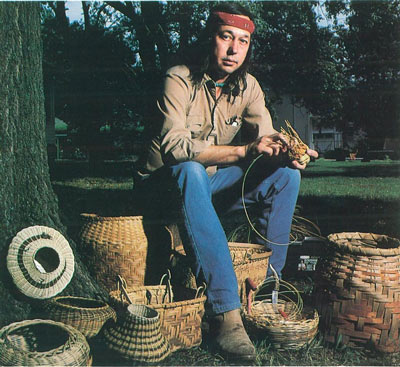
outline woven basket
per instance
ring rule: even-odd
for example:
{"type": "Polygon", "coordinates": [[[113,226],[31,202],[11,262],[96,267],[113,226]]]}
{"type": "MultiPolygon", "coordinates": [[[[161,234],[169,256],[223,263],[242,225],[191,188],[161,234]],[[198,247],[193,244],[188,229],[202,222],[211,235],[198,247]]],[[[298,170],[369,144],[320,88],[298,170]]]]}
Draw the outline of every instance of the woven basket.
{"type": "Polygon", "coordinates": [[[144,362],[158,362],[166,358],[170,353],[170,348],[168,342],[161,332],[159,313],[154,309],[144,305],[130,304],[124,313],[119,315],[117,322],[110,326],[104,329],[104,334],[105,344],[108,349],[123,359],[144,362]]]}
{"type": "Polygon", "coordinates": [[[308,311],[304,311],[295,317],[290,317],[293,307],[292,303],[284,301],[280,301],[278,305],[274,305],[270,302],[263,302],[255,303],[252,308],[252,314],[250,315],[245,312],[243,317],[246,328],[250,333],[255,333],[267,336],[273,347],[278,350],[299,349],[312,341],[318,332],[319,316],[316,310],[308,311]],[[286,313],[289,317],[285,319],[277,309],[286,313]]]}
{"type": "Polygon", "coordinates": [[[68,242],[61,233],[52,228],[44,226],[33,226],[22,229],[13,239],[8,250],[7,261],[7,267],[17,288],[24,294],[29,297],[37,299],[48,299],[58,294],[65,289],[69,283],[74,273],[74,256],[71,248],[68,242]]]}
{"type": "Polygon", "coordinates": [[[331,342],[340,342],[352,346],[369,346],[383,352],[396,352],[400,350],[399,330],[400,326],[400,240],[377,234],[353,232],[355,233],[336,233],[328,236],[331,253],[322,260],[326,263],[319,269],[314,293],[317,307],[321,315],[321,324],[324,330],[325,338],[331,342]]]}
{"type": "Polygon", "coordinates": [[[59,296],[45,303],[44,308],[47,317],[52,320],[61,322],[72,326],[81,332],[86,338],[90,338],[96,336],[107,321],[112,318],[112,319],[116,320],[116,312],[106,303],[102,301],[88,298],[68,296],[59,296]]]}
{"type": "Polygon", "coordinates": [[[4,327],[0,331],[0,365],[10,366],[86,366],[90,364],[91,359],[89,346],[84,336],[79,331],[68,325],[50,320],[40,320],[36,319],[17,322],[4,327]]]}
{"type": "Polygon", "coordinates": [[[249,290],[247,307],[244,309],[243,314],[244,323],[249,332],[268,337],[271,344],[277,350],[298,349],[311,342],[318,332],[319,316],[316,310],[303,309],[303,301],[300,294],[294,286],[287,282],[278,279],[278,277],[273,268],[274,278],[270,278],[261,283],[254,291],[249,290]]]}
{"type": "MultiPolygon", "coordinates": [[[[129,284],[144,285],[147,272],[154,273],[162,266],[155,263],[160,262],[160,252],[169,250],[170,243],[160,243],[166,241],[171,241],[170,236],[165,227],[157,223],[151,224],[152,228],[148,231],[145,230],[142,216],[117,217],[103,217],[93,214],[81,214],[83,224],[80,233],[80,251],[90,272],[98,282],[102,284],[106,289],[115,289],[117,276],[121,275],[129,284]],[[149,236],[153,239],[151,249],[149,249],[149,236]]],[[[166,270],[161,269],[160,275],[166,270]]]]}
{"type": "Polygon", "coordinates": [[[230,242],[228,244],[232,259],[233,265],[236,275],[238,283],[240,297],[242,304],[245,304],[247,300],[246,295],[246,280],[249,276],[257,286],[266,278],[269,261],[272,251],[268,249],[263,245],[244,243],[230,242]]]}
{"type": "Polygon", "coordinates": [[[119,283],[120,290],[110,292],[110,304],[117,310],[117,314],[130,303],[136,303],[149,305],[160,314],[161,328],[163,334],[169,342],[172,351],[180,349],[188,349],[200,345],[202,341],[201,326],[201,321],[204,314],[204,304],[206,300],[204,293],[204,287],[200,287],[197,291],[192,289],[178,289],[174,290],[176,300],[173,302],[173,294],[168,285],[148,286],[136,286],[126,287],[126,283],[119,283]]]}

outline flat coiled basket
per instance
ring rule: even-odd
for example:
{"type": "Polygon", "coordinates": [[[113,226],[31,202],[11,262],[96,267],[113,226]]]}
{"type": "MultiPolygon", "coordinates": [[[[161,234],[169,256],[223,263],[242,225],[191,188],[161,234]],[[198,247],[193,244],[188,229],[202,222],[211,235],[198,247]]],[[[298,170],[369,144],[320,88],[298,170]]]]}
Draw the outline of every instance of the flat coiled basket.
{"type": "Polygon", "coordinates": [[[116,312],[108,304],[103,301],[89,298],[69,296],[60,296],[52,299],[44,304],[44,310],[47,317],[52,320],[61,322],[68,325],[72,326],[81,332],[87,338],[91,338],[97,335],[108,320],[112,319],[116,320],[116,312]]]}
{"type": "Polygon", "coordinates": [[[4,327],[0,331],[0,365],[7,366],[89,366],[91,362],[90,353],[90,348],[83,334],[72,327],[68,325],[50,320],[44,320],[36,319],[17,322],[4,327]]]}

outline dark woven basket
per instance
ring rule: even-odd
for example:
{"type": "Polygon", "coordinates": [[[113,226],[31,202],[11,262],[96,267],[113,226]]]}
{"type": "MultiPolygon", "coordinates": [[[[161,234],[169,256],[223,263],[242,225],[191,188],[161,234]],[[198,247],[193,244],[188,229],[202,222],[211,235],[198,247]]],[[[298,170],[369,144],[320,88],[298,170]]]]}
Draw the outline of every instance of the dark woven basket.
{"type": "Polygon", "coordinates": [[[0,330],[0,364],[6,366],[85,366],[89,365],[91,360],[89,346],[83,334],[72,327],[68,325],[50,320],[37,320],[27,320],[10,324],[0,330]]]}
{"type": "Polygon", "coordinates": [[[116,312],[106,303],[102,301],[83,297],[65,296],[59,296],[45,303],[44,308],[46,314],[49,319],[67,324],[72,326],[81,332],[85,337],[90,338],[96,336],[107,321],[110,319],[116,320],[116,312]]]}
{"type": "Polygon", "coordinates": [[[336,233],[328,236],[331,253],[323,260],[324,266],[319,267],[316,285],[314,293],[317,307],[321,315],[321,324],[326,339],[333,343],[340,341],[344,344],[352,346],[367,346],[385,352],[400,352],[399,330],[400,326],[400,240],[383,235],[355,232],[351,233],[336,233]]]}

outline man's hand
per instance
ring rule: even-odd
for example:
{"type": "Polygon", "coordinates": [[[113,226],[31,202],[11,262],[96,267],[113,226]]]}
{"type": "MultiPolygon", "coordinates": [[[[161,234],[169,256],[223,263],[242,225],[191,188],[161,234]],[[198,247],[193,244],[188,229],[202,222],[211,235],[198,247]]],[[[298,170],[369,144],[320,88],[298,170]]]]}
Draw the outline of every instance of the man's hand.
{"type": "MultiPolygon", "coordinates": [[[[270,157],[277,156],[288,151],[288,143],[282,133],[277,133],[275,134],[261,137],[246,146],[246,158],[253,158],[261,154],[270,157]]],[[[304,170],[307,164],[303,164],[303,165],[296,161],[291,161],[290,164],[293,168],[304,170]]],[[[317,158],[318,154],[315,150],[307,149],[307,154],[311,157],[317,158]]]]}
{"type": "Polygon", "coordinates": [[[284,137],[281,133],[277,133],[269,136],[263,136],[257,139],[253,142],[247,145],[246,146],[246,158],[252,158],[258,156],[259,154],[263,154],[267,156],[277,156],[282,152],[286,152],[288,148],[288,144],[284,137]]]}
{"type": "MultiPolygon", "coordinates": [[[[306,164],[301,165],[300,163],[295,160],[294,160],[290,162],[291,166],[294,168],[302,170],[306,168],[306,164]]],[[[315,152],[317,151],[311,149],[307,149],[307,152],[306,152],[309,156],[314,158],[318,158],[318,152],[315,152]]]]}

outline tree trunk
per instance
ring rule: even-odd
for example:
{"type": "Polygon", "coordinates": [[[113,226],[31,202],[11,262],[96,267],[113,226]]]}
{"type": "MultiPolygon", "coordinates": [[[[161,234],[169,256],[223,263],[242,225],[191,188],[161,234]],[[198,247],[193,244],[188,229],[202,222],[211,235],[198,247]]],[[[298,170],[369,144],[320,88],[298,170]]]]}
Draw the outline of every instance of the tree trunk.
{"type": "Polygon", "coordinates": [[[97,295],[105,296],[106,292],[98,286],[89,275],[79,259],[73,241],[66,236],[66,229],[59,219],[57,198],[51,187],[47,158],[45,132],[45,121],[42,64],[42,51],[40,29],[40,4],[36,2],[0,2],[0,42],[1,46],[0,59],[0,173],[1,180],[0,187],[0,296],[2,305],[0,309],[0,327],[14,321],[29,318],[38,303],[24,296],[15,288],[6,266],[6,258],[10,242],[17,232],[26,227],[34,225],[43,225],[51,227],[62,233],[68,240],[75,254],[75,272],[72,280],[63,293],[90,297],[97,295]]]}

